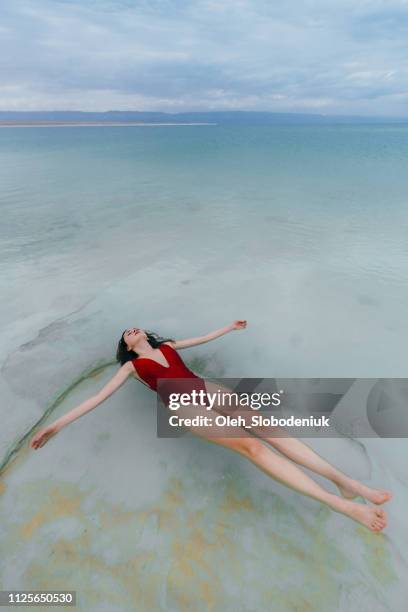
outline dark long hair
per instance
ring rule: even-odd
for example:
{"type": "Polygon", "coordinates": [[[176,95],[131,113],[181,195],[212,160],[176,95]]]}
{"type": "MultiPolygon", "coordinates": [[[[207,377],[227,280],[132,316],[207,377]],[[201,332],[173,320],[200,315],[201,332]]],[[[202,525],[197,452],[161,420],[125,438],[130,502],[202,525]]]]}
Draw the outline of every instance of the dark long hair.
{"type": "MultiPolygon", "coordinates": [[[[129,351],[125,342],[124,337],[125,330],[122,334],[117,347],[116,358],[118,362],[122,365],[129,361],[138,357],[138,355],[135,351],[131,350],[129,351]]],[[[168,338],[164,338],[160,336],[153,332],[145,331],[147,338],[147,340],[152,347],[153,348],[158,348],[162,343],[175,340],[168,338]]]]}

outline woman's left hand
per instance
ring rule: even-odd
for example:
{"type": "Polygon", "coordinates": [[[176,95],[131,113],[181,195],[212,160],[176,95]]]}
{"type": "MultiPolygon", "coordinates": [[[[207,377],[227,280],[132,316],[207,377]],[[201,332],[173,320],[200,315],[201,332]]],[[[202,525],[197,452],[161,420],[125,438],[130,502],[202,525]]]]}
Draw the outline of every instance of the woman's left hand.
{"type": "Polygon", "coordinates": [[[231,325],[231,330],[236,330],[245,329],[247,325],[247,321],[245,320],[235,320],[231,325]]]}

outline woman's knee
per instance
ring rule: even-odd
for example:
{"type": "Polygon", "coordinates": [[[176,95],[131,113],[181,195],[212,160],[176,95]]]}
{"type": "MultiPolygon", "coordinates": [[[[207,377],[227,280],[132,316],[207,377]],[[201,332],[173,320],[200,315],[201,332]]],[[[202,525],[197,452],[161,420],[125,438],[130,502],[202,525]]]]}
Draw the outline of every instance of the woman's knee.
{"type": "Polygon", "coordinates": [[[243,438],[239,440],[239,441],[235,450],[241,454],[252,460],[256,460],[259,456],[265,449],[263,443],[259,440],[255,438],[243,438]]]}

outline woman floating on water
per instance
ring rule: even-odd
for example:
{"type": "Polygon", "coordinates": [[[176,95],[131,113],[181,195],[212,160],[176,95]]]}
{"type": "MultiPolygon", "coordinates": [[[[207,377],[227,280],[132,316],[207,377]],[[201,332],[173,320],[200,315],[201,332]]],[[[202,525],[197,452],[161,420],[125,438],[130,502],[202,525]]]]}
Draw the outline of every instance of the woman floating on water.
{"type": "MultiPolygon", "coordinates": [[[[319,501],[362,524],[374,532],[380,532],[387,524],[386,512],[378,506],[389,500],[392,496],[388,491],[373,489],[346,475],[331,465],[299,439],[288,437],[266,437],[261,440],[239,427],[225,429],[225,437],[212,436],[211,431],[204,427],[190,427],[193,434],[233,450],[246,458],[276,480],[296,491],[319,501]],[[326,490],[299,468],[296,464],[303,466],[328,479],[336,485],[340,495],[333,494],[326,490]],[[351,501],[359,495],[376,505],[368,505],[351,501]],[[231,437],[235,428],[237,437],[231,437]],[[280,455],[273,451],[270,447],[278,450],[280,455]]],[[[231,324],[203,336],[182,340],[166,340],[139,328],[131,328],[124,331],[118,344],[117,359],[122,365],[116,374],[99,392],[35,434],[30,443],[31,448],[36,449],[40,448],[63,427],[98,406],[118,389],[130,375],[157,392],[157,379],[184,379],[192,388],[205,390],[210,393],[219,390],[220,386],[200,378],[187,368],[176,350],[206,343],[232,331],[244,329],[247,324],[245,320],[236,320],[231,324]]],[[[223,414],[222,406],[215,405],[213,409],[223,414]]],[[[203,405],[200,409],[208,415],[203,405]]]]}

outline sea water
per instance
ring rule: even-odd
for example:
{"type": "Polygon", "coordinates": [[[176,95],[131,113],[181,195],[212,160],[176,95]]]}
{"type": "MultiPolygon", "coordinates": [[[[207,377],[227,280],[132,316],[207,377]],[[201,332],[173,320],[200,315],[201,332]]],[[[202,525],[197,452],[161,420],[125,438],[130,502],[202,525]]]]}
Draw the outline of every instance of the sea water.
{"type": "Polygon", "coordinates": [[[396,610],[407,594],[401,576],[407,567],[408,527],[402,518],[408,499],[408,484],[404,470],[408,457],[406,439],[312,441],[317,449],[340,468],[374,486],[393,488],[388,531],[380,537],[275,483],[231,452],[194,439],[161,440],[156,437],[154,394],[131,380],[104,404],[63,430],[40,451],[28,450],[31,429],[48,411],[47,424],[97,391],[116,372],[115,349],[122,330],[135,325],[175,339],[201,335],[241,318],[249,320],[247,329],[188,350],[181,355],[196,372],[216,376],[279,377],[405,377],[407,325],[408,127],[403,125],[332,125],[11,128],[0,130],[1,398],[0,463],[7,466],[2,479],[2,524],[7,527],[3,545],[15,562],[2,561],[2,588],[60,588],[61,582],[85,594],[84,610],[129,609],[139,597],[139,609],[190,609],[199,592],[205,609],[296,609],[396,610]]]}

